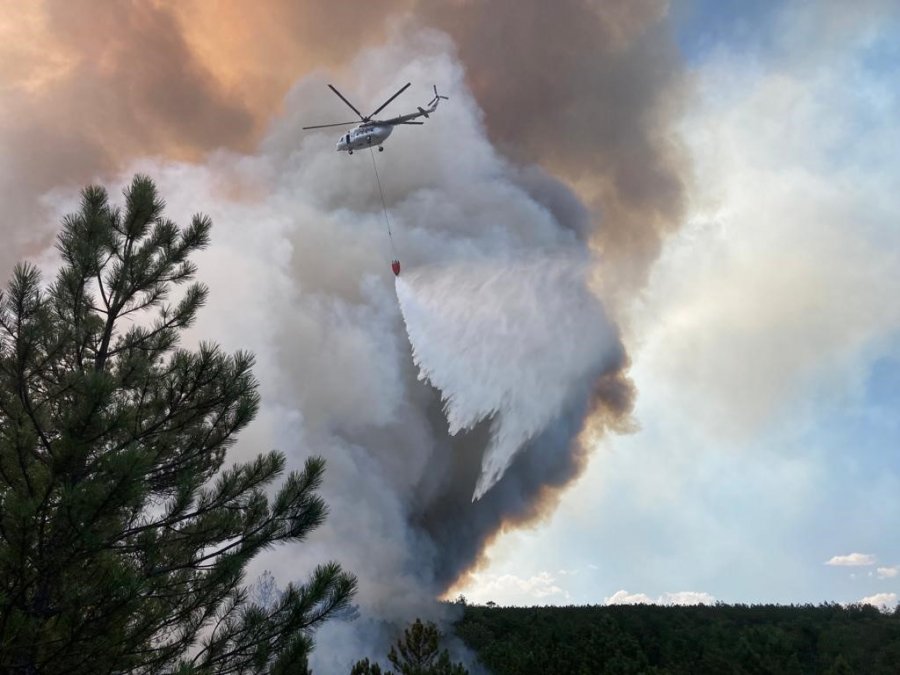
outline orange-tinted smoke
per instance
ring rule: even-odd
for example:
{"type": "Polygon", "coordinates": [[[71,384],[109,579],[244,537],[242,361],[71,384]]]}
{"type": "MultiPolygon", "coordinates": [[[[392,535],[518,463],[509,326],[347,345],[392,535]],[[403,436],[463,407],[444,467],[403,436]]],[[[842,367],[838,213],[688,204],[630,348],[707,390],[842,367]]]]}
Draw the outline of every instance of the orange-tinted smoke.
{"type": "MultiPolygon", "coordinates": [[[[38,197],[55,188],[79,186],[123,169],[143,155],[195,161],[218,147],[252,151],[294,81],[319,67],[340,82],[341,72],[365,46],[383,41],[390,31],[432,25],[453,37],[491,138],[516,162],[536,164],[568,184],[589,207],[591,244],[602,252],[605,288],[626,296],[640,286],[665,237],[681,221],[683,171],[670,126],[683,86],[676,50],[667,25],[665,0],[490,0],[371,0],[365,3],[292,0],[249,3],[238,0],[168,0],[98,3],[87,0],[47,0],[4,9],[0,17],[0,196],[6,209],[0,232],[6,244],[0,251],[0,271],[5,279],[12,264],[26,250],[51,244],[56,224],[39,209],[38,197]]],[[[468,530],[445,530],[469,505],[471,480],[424,506],[419,524],[437,540],[465,544],[449,568],[437,571],[441,583],[449,584],[479,556],[489,538],[506,524],[529,522],[551,509],[561,491],[584,467],[584,444],[563,444],[542,457],[537,451],[512,468],[505,485],[481,502],[468,530]]],[[[630,414],[632,394],[623,363],[587,424],[616,425],[630,414]]],[[[477,433],[448,455],[461,475],[478,469],[477,433]]],[[[568,422],[572,438],[583,428],[589,410],[575,411],[568,422]]]]}
{"type": "Polygon", "coordinates": [[[317,68],[338,72],[365,46],[383,40],[389,24],[412,18],[404,30],[421,23],[445,30],[454,38],[491,136],[516,159],[539,164],[568,182],[593,210],[598,226],[592,242],[605,254],[607,284],[630,290],[639,285],[658,251],[661,238],[678,224],[682,205],[681,165],[668,125],[681,87],[677,55],[667,28],[665,0],[569,0],[555,4],[536,0],[372,0],[366,3],[299,0],[248,3],[237,0],[165,0],[98,4],[89,0],[47,0],[5,10],[0,20],[0,141],[6,162],[2,196],[10,211],[32,221],[36,196],[60,185],[80,185],[146,155],[192,160],[217,147],[252,149],[295,80],[317,68]]]}

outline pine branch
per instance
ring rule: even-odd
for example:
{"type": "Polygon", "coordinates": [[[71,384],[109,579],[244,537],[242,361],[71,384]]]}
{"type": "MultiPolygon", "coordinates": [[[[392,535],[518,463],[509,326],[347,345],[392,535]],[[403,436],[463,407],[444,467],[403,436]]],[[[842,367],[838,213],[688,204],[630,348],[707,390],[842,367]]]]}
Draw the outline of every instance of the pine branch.
{"type": "Polygon", "coordinates": [[[324,461],[311,458],[302,471],[289,473],[272,499],[265,494],[284,471],[285,457],[275,452],[223,469],[226,451],[259,410],[259,395],[250,354],[224,355],[216,345],[202,343],[196,353],[177,348],[180,332],[192,325],[209,292],[194,280],[197,270],[190,256],[209,244],[210,220],[198,214],[184,230],[162,216],[164,205],[150,179],[137,175],[125,192],[125,208],[111,208],[105,189],[85,188],[79,212],[65,218],[57,243],[63,265],[45,294],[35,267],[19,266],[0,302],[0,663],[0,669],[111,672],[171,672],[205,631],[209,641],[199,648],[201,669],[232,672],[284,664],[288,655],[305,656],[311,645],[310,631],[348,602],[356,582],[333,564],[319,568],[304,587],[289,586],[282,602],[269,613],[249,603],[241,586],[245,566],[263,549],[284,542],[298,542],[325,520],[326,506],[319,496],[324,461]],[[190,283],[178,303],[167,305],[173,286],[190,283]]]}

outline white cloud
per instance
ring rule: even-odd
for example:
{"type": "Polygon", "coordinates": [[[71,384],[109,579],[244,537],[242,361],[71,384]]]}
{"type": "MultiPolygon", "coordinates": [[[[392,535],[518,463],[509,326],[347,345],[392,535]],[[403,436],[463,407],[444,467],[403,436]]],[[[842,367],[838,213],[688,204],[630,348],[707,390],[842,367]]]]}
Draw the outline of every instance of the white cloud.
{"type": "Polygon", "coordinates": [[[475,572],[470,575],[470,579],[465,588],[465,594],[471,602],[478,603],[495,602],[502,605],[526,605],[538,602],[544,604],[570,600],[570,593],[558,585],[556,576],[545,570],[527,578],[511,574],[494,575],[475,572]]]}
{"type": "Polygon", "coordinates": [[[654,604],[653,600],[645,594],[640,593],[636,594],[630,594],[625,590],[619,590],[611,596],[604,599],[604,604],[608,605],[627,604],[654,604]]]}
{"type": "Polygon", "coordinates": [[[557,574],[561,576],[570,576],[577,575],[580,571],[577,569],[557,569],[557,574]]]}
{"type": "Polygon", "coordinates": [[[900,565],[896,565],[891,567],[878,567],[876,571],[879,579],[883,579],[894,578],[900,575],[900,565]]]}
{"type": "Polygon", "coordinates": [[[859,602],[861,604],[866,604],[878,607],[883,607],[892,608],[898,604],[898,597],[896,593],[880,593],[862,598],[859,602]]]}
{"type": "Polygon", "coordinates": [[[675,605],[683,606],[705,604],[716,604],[716,598],[709,593],[688,591],[674,592],[666,592],[654,600],[647,595],[642,593],[631,594],[624,590],[619,590],[611,596],[604,599],[604,604],[609,605],[640,604],[675,605]]]}
{"type": "Polygon", "coordinates": [[[846,555],[840,555],[834,556],[823,564],[835,566],[870,566],[876,564],[876,558],[873,554],[853,553],[846,555]]]}

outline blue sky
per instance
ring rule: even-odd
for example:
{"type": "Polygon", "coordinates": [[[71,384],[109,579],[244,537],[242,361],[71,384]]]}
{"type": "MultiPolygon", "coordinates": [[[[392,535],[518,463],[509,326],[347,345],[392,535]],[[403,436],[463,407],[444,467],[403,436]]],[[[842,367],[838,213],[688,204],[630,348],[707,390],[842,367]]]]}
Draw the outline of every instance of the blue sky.
{"type": "Polygon", "coordinates": [[[696,174],[683,231],[668,241],[644,298],[633,307],[629,331],[639,395],[636,433],[600,440],[588,470],[549,522],[530,531],[506,534],[490,550],[491,563],[459,589],[476,600],[525,604],[716,599],[728,602],[896,602],[900,592],[900,423],[900,230],[899,213],[900,79],[898,14],[886,3],[756,3],[698,1],[673,8],[678,42],[689,64],[695,88],[678,131],[696,174]]]}
{"type": "Polygon", "coordinates": [[[771,33],[771,25],[783,3],[775,0],[688,0],[684,2],[675,3],[671,10],[676,33],[676,40],[686,59],[693,64],[701,64],[711,51],[727,44],[729,49],[747,52],[762,49],[771,33]]]}

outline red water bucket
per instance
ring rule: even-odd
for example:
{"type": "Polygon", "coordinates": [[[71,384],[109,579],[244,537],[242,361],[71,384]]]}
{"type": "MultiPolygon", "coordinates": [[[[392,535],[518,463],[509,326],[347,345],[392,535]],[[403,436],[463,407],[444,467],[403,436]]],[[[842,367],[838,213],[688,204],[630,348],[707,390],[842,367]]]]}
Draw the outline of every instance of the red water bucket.
{"type": "Polygon", "coordinates": [[[399,276],[401,269],[400,263],[399,260],[393,260],[391,266],[392,269],[395,275],[395,276],[399,276]]]}

